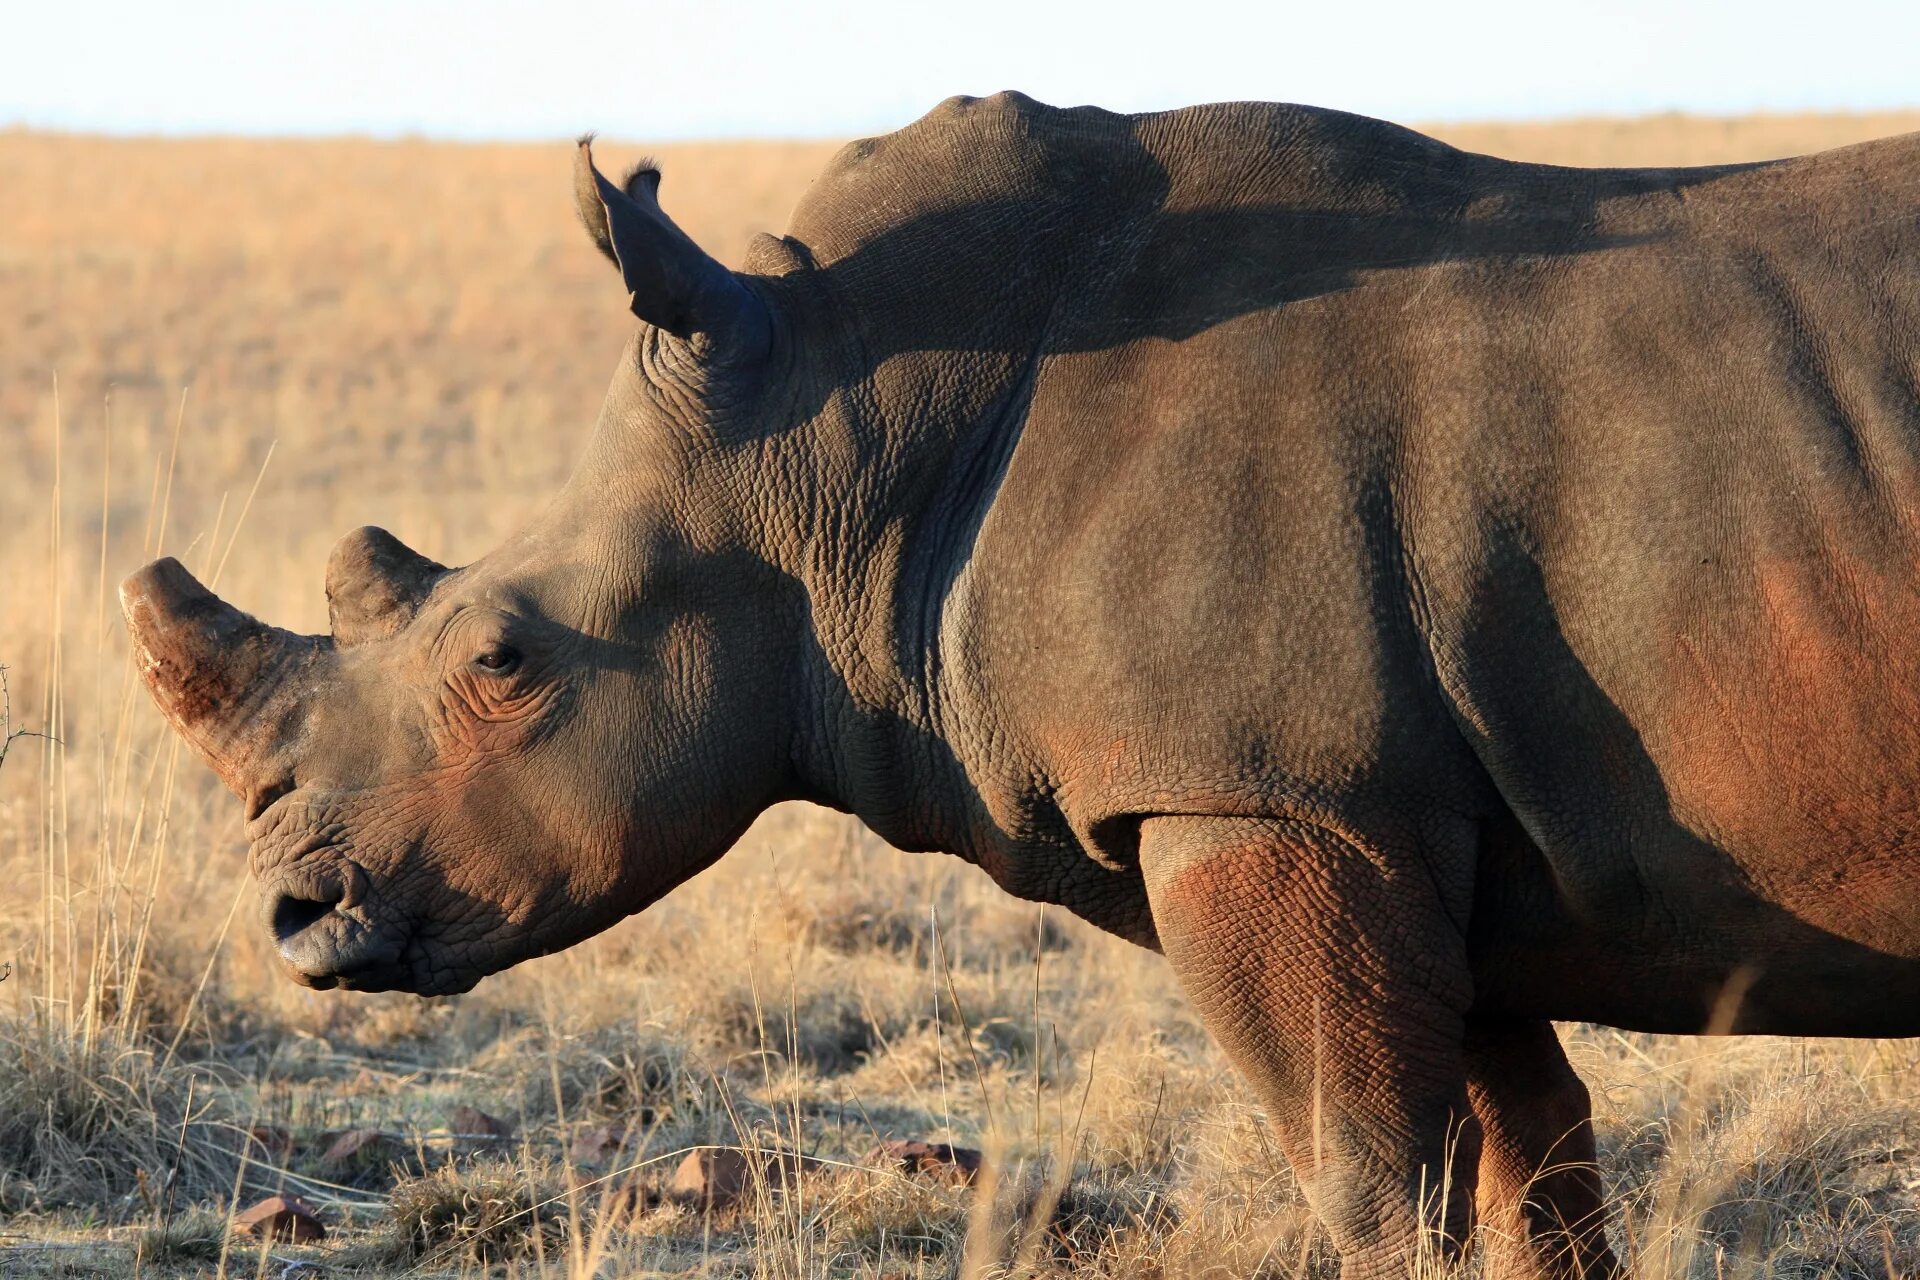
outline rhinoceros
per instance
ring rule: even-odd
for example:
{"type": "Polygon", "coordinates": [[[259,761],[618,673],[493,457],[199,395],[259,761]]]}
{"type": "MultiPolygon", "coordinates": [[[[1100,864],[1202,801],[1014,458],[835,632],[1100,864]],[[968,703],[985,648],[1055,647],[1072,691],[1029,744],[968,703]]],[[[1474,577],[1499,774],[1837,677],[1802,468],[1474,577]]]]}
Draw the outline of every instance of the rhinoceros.
{"type": "Polygon", "coordinates": [[[1297,105],[1229,104],[1129,116],[1005,95],[950,100],[905,130],[847,145],[798,206],[788,236],[756,238],[740,272],[721,267],[663,213],[652,166],[613,184],[579,146],[576,200],[639,319],[579,468],[543,516],[474,565],[448,569],[371,527],[340,541],[325,572],[332,634],[298,636],[247,617],[163,559],[123,585],[136,660],[163,712],[241,798],[268,929],[298,982],[443,994],[604,929],[714,862],[769,804],[799,798],[852,813],[894,846],[959,854],[1019,897],[1056,904],[1164,956],[1211,1031],[1257,1092],[1351,1280],[1399,1273],[1420,1248],[1483,1239],[1504,1275],[1611,1273],[1588,1101],[1550,1019],[1651,1031],[1882,1036],[1920,1031],[1920,134],[1782,162],[1693,169],[1573,170],[1472,155],[1389,123],[1297,105]]]}

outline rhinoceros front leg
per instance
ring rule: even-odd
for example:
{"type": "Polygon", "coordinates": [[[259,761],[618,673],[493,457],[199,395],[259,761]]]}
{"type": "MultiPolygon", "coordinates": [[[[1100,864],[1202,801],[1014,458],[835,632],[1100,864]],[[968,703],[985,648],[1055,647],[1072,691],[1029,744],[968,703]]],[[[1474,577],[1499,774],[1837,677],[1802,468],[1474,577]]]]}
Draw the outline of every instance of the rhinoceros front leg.
{"type": "Polygon", "coordinates": [[[1139,857],[1163,951],[1210,1031],[1263,1097],[1285,1153],[1342,1257],[1344,1280],[1404,1277],[1416,1256],[1456,1255],[1470,1232],[1481,1133],[1468,1101],[1463,1017],[1473,995],[1463,939],[1442,905],[1434,877],[1417,849],[1292,821],[1178,817],[1143,823],[1139,857]]]}
{"type": "Polygon", "coordinates": [[[1557,1280],[1600,1280],[1620,1274],[1618,1264],[1605,1239],[1603,1193],[1597,1164],[1588,1090],[1572,1069],[1550,1023],[1543,1021],[1487,1022],[1469,1021],[1466,1040],[1469,1097],[1483,1134],[1477,1202],[1490,1280],[1551,1277],[1557,1280]]]}

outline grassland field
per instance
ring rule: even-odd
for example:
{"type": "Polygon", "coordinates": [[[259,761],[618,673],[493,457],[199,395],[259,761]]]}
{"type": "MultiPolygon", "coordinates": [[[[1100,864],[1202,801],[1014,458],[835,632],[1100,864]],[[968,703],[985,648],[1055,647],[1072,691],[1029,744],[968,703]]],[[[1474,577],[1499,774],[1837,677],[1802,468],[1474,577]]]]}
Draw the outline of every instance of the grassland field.
{"type": "MultiPolygon", "coordinates": [[[[130,676],[112,585],[155,552],[177,554],[240,606],[295,629],[324,631],[321,567],[338,534],[374,522],[448,564],[475,559],[542,504],[571,468],[629,329],[616,282],[574,222],[567,144],[112,139],[0,130],[0,645],[13,731],[0,780],[0,1277],[204,1276],[1330,1277],[1333,1263],[1251,1100],[1185,1007],[1159,959],[998,891],[954,859],[891,852],[846,819],[800,806],[771,812],[727,859],[641,918],[449,1000],[307,992],[282,979],[256,920],[237,806],[163,728],[130,676]],[[820,1166],[713,1213],[663,1199],[660,1188],[688,1150],[725,1144],[810,1153],[820,1166]],[[949,1139],[986,1150],[990,1175],[972,1190],[866,1167],[859,1157],[880,1136],[949,1139]],[[264,1244],[226,1231],[233,1209],[280,1190],[309,1199],[331,1230],[323,1242],[264,1244]],[[460,1106],[500,1117],[513,1136],[490,1145],[462,1135],[460,1106]],[[323,1160],[335,1136],[359,1128],[379,1134],[360,1160],[323,1160]]],[[[1618,1244],[1645,1277],[1880,1277],[1920,1274],[1920,1049],[1911,1042],[1677,1039],[1567,1026],[1569,1053],[1593,1090],[1618,1244]]],[[[1436,128],[1447,141],[1501,155],[1576,164],[1683,164],[1779,156],[1920,128],[1915,115],[1651,119],[1436,128]]],[[[753,231],[777,229],[834,144],[757,142],[652,147],[606,141],[605,163],[658,155],[667,209],[717,256],[736,261],[753,231]]]]}

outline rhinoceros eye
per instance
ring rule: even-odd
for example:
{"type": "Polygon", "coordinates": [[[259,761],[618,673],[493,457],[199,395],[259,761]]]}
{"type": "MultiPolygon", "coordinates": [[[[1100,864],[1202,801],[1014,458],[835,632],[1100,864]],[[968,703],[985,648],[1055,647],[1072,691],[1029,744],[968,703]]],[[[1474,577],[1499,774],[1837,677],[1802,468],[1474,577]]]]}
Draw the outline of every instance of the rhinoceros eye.
{"type": "Polygon", "coordinates": [[[495,645],[483,651],[473,659],[475,665],[492,674],[502,674],[513,670],[521,662],[521,654],[514,648],[504,645],[495,645]]]}

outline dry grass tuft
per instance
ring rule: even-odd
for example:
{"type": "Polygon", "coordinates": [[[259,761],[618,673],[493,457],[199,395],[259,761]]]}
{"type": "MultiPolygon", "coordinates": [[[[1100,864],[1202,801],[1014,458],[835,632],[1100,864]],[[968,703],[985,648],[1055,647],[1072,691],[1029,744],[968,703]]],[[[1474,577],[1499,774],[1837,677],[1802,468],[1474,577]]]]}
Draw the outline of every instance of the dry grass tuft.
{"type": "Polygon", "coordinates": [[[239,1169],[240,1130],[221,1112],[225,1091],[203,1067],[166,1061],[162,1049],[109,1034],[89,1043],[41,1025],[0,1023],[0,1212],[88,1205],[123,1218],[137,1209],[157,1209],[163,1197],[185,1204],[227,1195],[239,1169]]]}
{"type": "Polygon", "coordinates": [[[134,1261],[136,1271],[165,1271],[219,1262],[227,1248],[228,1222],[219,1215],[201,1210],[195,1210],[143,1230],[134,1239],[134,1261]]]}
{"type": "Polygon", "coordinates": [[[971,1196],[963,1187],[855,1170],[840,1177],[828,1202],[829,1244],[850,1259],[870,1263],[878,1272],[888,1265],[934,1263],[959,1258],[966,1241],[971,1196]]]}
{"type": "Polygon", "coordinates": [[[526,1170],[514,1164],[487,1162],[467,1167],[444,1166],[419,1177],[402,1180],[390,1190],[384,1238],[375,1250],[388,1264],[453,1263],[490,1263],[507,1259],[563,1257],[572,1224],[564,1194],[557,1187],[536,1181],[526,1170]]]}
{"type": "Polygon", "coordinates": [[[615,1026],[549,1044],[558,1099],[548,1080],[529,1080],[524,1106],[526,1113],[547,1111],[579,1121],[615,1121],[641,1129],[672,1122],[701,1122],[725,1110],[718,1076],[685,1042],[665,1034],[662,1028],[615,1026]]]}

